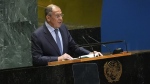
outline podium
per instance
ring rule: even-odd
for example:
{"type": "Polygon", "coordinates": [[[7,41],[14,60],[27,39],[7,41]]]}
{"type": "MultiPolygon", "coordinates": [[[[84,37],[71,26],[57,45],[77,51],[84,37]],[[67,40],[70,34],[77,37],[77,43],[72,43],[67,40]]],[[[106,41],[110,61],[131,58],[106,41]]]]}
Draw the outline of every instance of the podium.
{"type": "Polygon", "coordinates": [[[102,68],[102,65],[100,65],[104,63],[99,63],[102,61],[100,60],[108,59],[112,58],[111,59],[122,57],[129,56],[131,56],[131,53],[123,52],[119,54],[114,54],[101,56],[97,57],[89,58],[84,58],[72,60],[58,61],[50,62],[49,61],[48,66],[63,66],[63,65],[67,67],[67,66],[71,66],[69,67],[72,68],[72,69],[65,71],[71,73],[70,75],[68,74],[67,73],[67,78],[66,78],[68,82],[69,81],[72,81],[69,83],[74,84],[102,84],[100,83],[101,79],[100,77],[101,77],[103,73],[107,75],[104,76],[108,79],[109,82],[118,81],[119,81],[119,80],[121,76],[122,71],[122,67],[119,67],[123,65],[120,65],[115,61],[114,60],[109,62],[109,64],[105,64],[103,65],[105,70],[106,71],[102,73],[100,72],[104,70],[101,70],[102,68]],[[114,71],[118,71],[120,73],[118,73],[114,71]],[[113,65],[108,65],[111,63],[113,65]],[[114,69],[119,69],[117,70],[112,70],[114,69]],[[70,79],[71,80],[67,79],[68,78],[72,78],[70,79]],[[114,78],[112,77],[113,75],[114,77],[114,78]],[[114,72],[116,73],[113,73],[114,72]]]}
{"type": "Polygon", "coordinates": [[[74,82],[74,84],[100,84],[99,74],[98,69],[98,67],[96,63],[76,63],[78,64],[73,64],[72,67],[74,82]]]}
{"type": "Polygon", "coordinates": [[[110,55],[105,55],[102,57],[87,58],[72,60],[61,61],[51,62],[48,63],[48,66],[42,66],[36,67],[32,66],[15,68],[11,69],[0,70],[0,83],[3,84],[78,84],[76,83],[81,84],[79,83],[86,84],[96,84],[150,84],[150,79],[149,81],[150,75],[150,61],[149,63],[150,55],[150,50],[146,50],[142,51],[138,51],[130,51],[129,53],[125,53],[110,55]]]}
{"type": "Polygon", "coordinates": [[[124,53],[116,54],[106,55],[97,57],[89,58],[85,58],[72,60],[58,61],[50,62],[49,61],[48,66],[53,66],[60,65],[73,63],[86,62],[91,61],[104,59],[113,58],[126,56],[130,56],[132,54],[130,53],[122,52],[124,53]]]}

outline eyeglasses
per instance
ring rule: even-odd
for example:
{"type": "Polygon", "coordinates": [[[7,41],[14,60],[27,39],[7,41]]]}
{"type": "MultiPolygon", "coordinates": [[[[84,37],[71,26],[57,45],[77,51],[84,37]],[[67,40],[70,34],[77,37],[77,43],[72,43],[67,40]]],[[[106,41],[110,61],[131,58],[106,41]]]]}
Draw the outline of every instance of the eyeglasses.
{"type": "Polygon", "coordinates": [[[63,17],[65,15],[63,14],[56,14],[55,16],[56,18],[63,17]]]}

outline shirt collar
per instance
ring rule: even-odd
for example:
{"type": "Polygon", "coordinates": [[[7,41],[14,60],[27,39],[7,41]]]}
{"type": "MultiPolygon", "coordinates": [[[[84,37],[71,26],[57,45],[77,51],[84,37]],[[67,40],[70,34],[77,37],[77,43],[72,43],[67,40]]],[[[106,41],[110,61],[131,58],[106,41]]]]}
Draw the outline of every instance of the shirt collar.
{"type": "MultiPolygon", "coordinates": [[[[51,26],[45,21],[45,24],[49,31],[52,32],[56,29],[51,26]]],[[[58,27],[57,29],[59,29],[58,27]]]]}

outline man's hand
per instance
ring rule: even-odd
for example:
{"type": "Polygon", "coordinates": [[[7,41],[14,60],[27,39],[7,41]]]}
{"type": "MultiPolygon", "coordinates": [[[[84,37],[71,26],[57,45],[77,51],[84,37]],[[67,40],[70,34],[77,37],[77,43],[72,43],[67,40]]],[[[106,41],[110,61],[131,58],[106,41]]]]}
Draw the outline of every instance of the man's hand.
{"type": "Polygon", "coordinates": [[[58,57],[58,61],[68,60],[72,60],[73,58],[68,54],[67,53],[63,54],[63,55],[58,57]]]}
{"type": "Polygon", "coordinates": [[[93,54],[97,56],[95,57],[99,56],[103,56],[104,55],[100,52],[94,51],[95,52],[91,52],[88,54],[93,54]]]}

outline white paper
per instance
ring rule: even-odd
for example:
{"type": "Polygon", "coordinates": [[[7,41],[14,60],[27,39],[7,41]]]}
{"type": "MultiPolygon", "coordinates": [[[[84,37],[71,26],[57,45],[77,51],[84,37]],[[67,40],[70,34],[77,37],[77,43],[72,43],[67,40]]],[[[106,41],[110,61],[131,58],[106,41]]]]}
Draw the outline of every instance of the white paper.
{"type": "Polygon", "coordinates": [[[89,58],[96,57],[100,55],[103,56],[100,52],[100,54],[98,53],[92,54],[94,53],[86,55],[79,56],[79,58],[89,58]]]}

